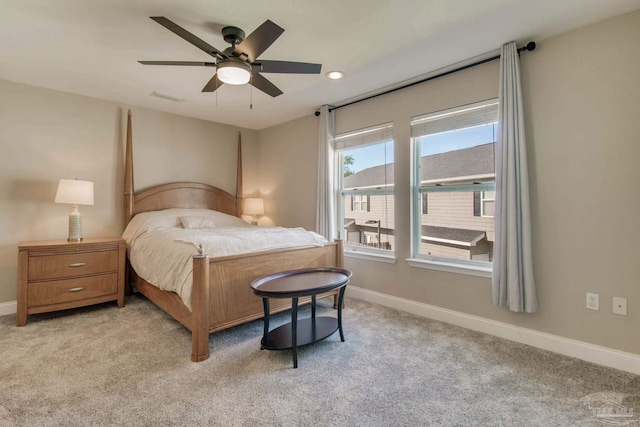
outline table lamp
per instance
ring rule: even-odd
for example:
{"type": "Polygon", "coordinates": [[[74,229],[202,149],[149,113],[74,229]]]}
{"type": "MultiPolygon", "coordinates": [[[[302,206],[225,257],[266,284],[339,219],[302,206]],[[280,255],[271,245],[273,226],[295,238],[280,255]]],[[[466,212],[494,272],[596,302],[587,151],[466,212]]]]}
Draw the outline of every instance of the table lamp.
{"type": "Polygon", "coordinates": [[[250,223],[257,226],[258,215],[264,215],[264,204],[262,198],[246,198],[244,208],[244,214],[248,215],[252,215],[254,219],[250,223]]]}
{"type": "Polygon", "coordinates": [[[77,205],[94,205],[94,183],[89,181],[74,180],[68,179],[60,179],[55,199],[55,203],[72,204],[72,210],[69,216],[69,234],[68,241],[73,242],[78,242],[82,241],[82,219],[77,205]]]}

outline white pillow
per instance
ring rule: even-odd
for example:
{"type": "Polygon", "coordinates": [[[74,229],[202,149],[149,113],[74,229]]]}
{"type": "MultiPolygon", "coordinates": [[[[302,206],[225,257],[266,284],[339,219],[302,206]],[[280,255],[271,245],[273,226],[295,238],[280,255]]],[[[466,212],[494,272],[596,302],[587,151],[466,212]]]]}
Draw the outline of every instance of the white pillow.
{"type": "Polygon", "coordinates": [[[210,229],[215,228],[215,223],[213,218],[205,216],[180,216],[179,219],[184,229],[210,229]]]}

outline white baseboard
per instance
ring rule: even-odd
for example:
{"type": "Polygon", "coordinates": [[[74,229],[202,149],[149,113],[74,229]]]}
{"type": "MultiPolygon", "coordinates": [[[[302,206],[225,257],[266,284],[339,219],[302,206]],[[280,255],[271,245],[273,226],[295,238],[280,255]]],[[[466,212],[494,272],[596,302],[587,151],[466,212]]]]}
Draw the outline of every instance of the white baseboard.
{"type": "Polygon", "coordinates": [[[17,301],[11,301],[13,302],[0,303],[0,316],[15,314],[17,311],[17,301]]]}
{"type": "Polygon", "coordinates": [[[557,353],[605,366],[640,375],[640,355],[634,354],[537,331],[447,309],[356,287],[350,285],[347,289],[348,296],[421,316],[492,335],[557,353]]]}

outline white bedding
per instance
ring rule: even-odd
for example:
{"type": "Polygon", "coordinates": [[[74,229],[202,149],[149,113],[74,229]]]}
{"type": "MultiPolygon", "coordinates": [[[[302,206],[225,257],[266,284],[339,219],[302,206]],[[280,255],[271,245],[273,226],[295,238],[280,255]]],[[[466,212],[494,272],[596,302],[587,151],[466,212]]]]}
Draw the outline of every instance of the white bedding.
{"type": "Polygon", "coordinates": [[[242,219],[214,211],[203,209],[169,209],[160,211],[142,213],[135,216],[124,231],[123,237],[126,241],[130,261],[137,274],[148,282],[164,290],[176,292],[191,310],[192,268],[192,256],[197,253],[197,249],[201,244],[207,256],[214,257],[247,253],[280,248],[306,246],[323,246],[328,240],[316,233],[307,231],[302,228],[260,227],[247,224],[242,219]],[[206,228],[191,229],[183,228],[186,215],[206,228]]]}

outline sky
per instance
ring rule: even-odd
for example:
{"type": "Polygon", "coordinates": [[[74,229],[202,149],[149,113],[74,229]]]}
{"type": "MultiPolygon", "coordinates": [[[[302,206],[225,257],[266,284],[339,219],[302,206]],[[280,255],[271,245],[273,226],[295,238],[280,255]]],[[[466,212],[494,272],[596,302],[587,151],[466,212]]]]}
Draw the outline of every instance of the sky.
{"type": "MultiPolygon", "coordinates": [[[[420,138],[420,155],[425,156],[467,148],[495,141],[495,124],[489,124],[431,135],[420,138]]],[[[344,155],[352,155],[355,161],[351,168],[354,173],[375,166],[392,163],[394,162],[393,142],[367,146],[344,151],[344,155]]]]}

